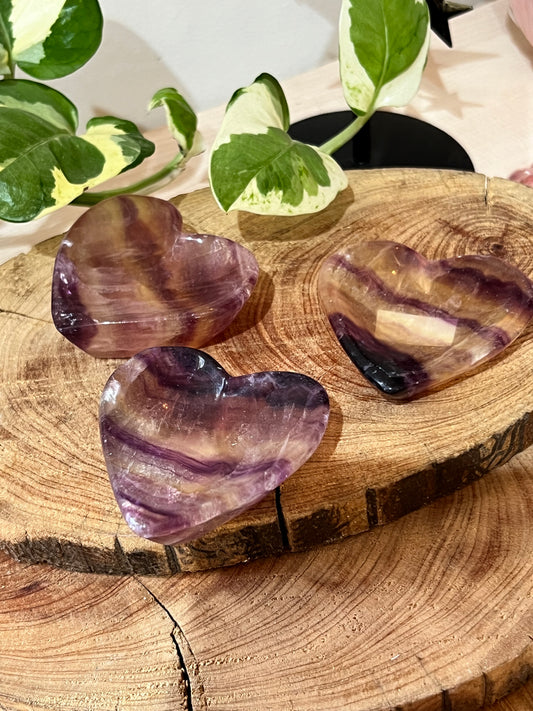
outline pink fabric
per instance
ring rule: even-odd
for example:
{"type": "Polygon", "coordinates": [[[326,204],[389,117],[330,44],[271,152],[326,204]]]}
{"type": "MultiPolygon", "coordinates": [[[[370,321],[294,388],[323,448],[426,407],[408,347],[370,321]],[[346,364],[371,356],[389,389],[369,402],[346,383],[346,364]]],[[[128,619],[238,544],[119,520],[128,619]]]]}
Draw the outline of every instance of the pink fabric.
{"type": "Polygon", "coordinates": [[[510,0],[510,10],[512,19],[522,31],[529,43],[533,45],[533,0],[510,0]]]}

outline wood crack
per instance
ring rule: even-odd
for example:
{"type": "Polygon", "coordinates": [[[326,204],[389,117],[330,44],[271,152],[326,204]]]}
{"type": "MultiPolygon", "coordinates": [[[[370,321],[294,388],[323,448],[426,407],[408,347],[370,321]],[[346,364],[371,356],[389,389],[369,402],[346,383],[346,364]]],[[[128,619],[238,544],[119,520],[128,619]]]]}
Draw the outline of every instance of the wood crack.
{"type": "Polygon", "coordinates": [[[485,706],[489,697],[489,678],[486,672],[482,670],[481,676],[483,681],[483,694],[482,696],[483,700],[483,706],[485,706]]]}
{"type": "Polygon", "coordinates": [[[288,529],[282,505],[281,500],[281,494],[280,487],[277,487],[275,491],[275,501],[278,524],[280,532],[283,549],[287,551],[291,550],[289,539],[288,529]]]}
{"type": "Polygon", "coordinates": [[[0,308],[0,314],[13,315],[21,318],[28,319],[42,323],[46,324],[51,325],[51,321],[48,319],[41,318],[27,314],[7,309],[0,308]]]}
{"type": "Polygon", "coordinates": [[[162,609],[173,625],[170,635],[176,652],[182,676],[182,686],[184,694],[185,707],[186,711],[204,711],[207,707],[205,699],[205,694],[202,682],[199,678],[199,664],[187,639],[177,620],[173,616],[169,609],[159,599],[138,577],[134,576],[134,578],[150,596],[157,605],[162,609]]]}
{"type": "Polygon", "coordinates": [[[442,685],[436,677],[429,670],[426,666],[423,659],[419,654],[415,654],[415,658],[423,671],[426,677],[434,687],[438,688],[440,692],[441,707],[442,711],[449,711],[449,707],[448,704],[449,698],[447,699],[446,691],[442,685]]]}
{"type": "Polygon", "coordinates": [[[485,176],[484,187],[484,191],[483,198],[484,204],[488,207],[490,207],[489,196],[489,192],[490,180],[488,176],[485,176]]]}

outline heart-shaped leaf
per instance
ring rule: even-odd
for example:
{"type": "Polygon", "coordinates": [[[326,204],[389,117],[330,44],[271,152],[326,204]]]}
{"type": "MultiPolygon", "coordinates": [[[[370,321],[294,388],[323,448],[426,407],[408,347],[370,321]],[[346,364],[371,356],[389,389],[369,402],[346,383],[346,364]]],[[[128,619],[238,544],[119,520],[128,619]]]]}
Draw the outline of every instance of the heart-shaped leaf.
{"type": "Polygon", "coordinates": [[[3,80],[0,84],[0,219],[16,222],[27,221],[68,204],[87,189],[134,166],[154,150],[153,144],[144,138],[133,123],[110,117],[89,120],[86,136],[76,136],[77,112],[75,107],[64,95],[42,84],[24,80],[3,80]]]}
{"type": "Polygon", "coordinates": [[[138,354],[115,371],[104,388],[100,409],[100,427],[103,450],[113,492],[126,522],[140,536],[169,545],[198,538],[251,506],[282,483],[308,459],[320,443],[328,421],[329,405],[327,393],[316,381],[304,375],[290,372],[267,372],[231,377],[210,355],[188,348],[153,348],[138,354]]]}
{"type": "Polygon", "coordinates": [[[521,271],[500,259],[490,256],[474,255],[431,261],[404,245],[385,240],[358,244],[329,257],[321,267],[318,286],[321,300],[336,335],[345,351],[364,376],[384,394],[398,398],[408,398],[418,395],[471,371],[481,363],[497,355],[518,337],[533,315],[533,284],[521,271]]]}
{"type": "Polygon", "coordinates": [[[1,0],[0,5],[0,74],[12,75],[14,64],[18,66],[29,75],[38,79],[52,79],[62,77],[75,71],[89,60],[96,51],[101,41],[103,20],[97,0],[1,0]]]}
{"type": "Polygon", "coordinates": [[[104,165],[99,175],[87,181],[86,186],[92,187],[105,181],[127,170],[134,168],[154,152],[154,144],[143,136],[133,122],[115,117],[106,116],[92,118],[87,122],[86,133],[79,137],[98,148],[104,157],[104,165]]]}
{"type": "Polygon", "coordinates": [[[210,180],[213,193],[220,206],[226,211],[238,209],[260,214],[293,215],[310,213],[324,209],[347,184],[347,179],[342,169],[332,158],[315,147],[293,140],[287,133],[289,126],[289,114],[286,100],[281,87],[275,78],[267,74],[261,74],[252,85],[236,91],[228,104],[223,122],[214,143],[210,159],[210,180]]]}
{"type": "Polygon", "coordinates": [[[425,0],[343,0],[340,19],[339,44],[340,72],[346,101],[356,114],[364,115],[384,106],[403,106],[408,104],[418,89],[427,58],[430,32],[429,13],[425,0]]]}
{"type": "Polygon", "coordinates": [[[163,107],[166,113],[168,126],[179,147],[181,155],[183,161],[202,152],[203,148],[201,137],[197,130],[197,115],[182,95],[173,88],[165,88],[157,91],[153,96],[148,108],[152,110],[158,107],[163,107]]]}
{"type": "Polygon", "coordinates": [[[147,196],[118,196],[99,203],[82,215],[67,232],[57,254],[52,285],[52,316],[57,329],[70,341],[93,356],[104,357],[128,357],[146,348],[161,345],[202,346],[230,324],[248,298],[258,278],[258,266],[252,252],[224,237],[183,233],[181,215],[170,202],[147,196]]]}

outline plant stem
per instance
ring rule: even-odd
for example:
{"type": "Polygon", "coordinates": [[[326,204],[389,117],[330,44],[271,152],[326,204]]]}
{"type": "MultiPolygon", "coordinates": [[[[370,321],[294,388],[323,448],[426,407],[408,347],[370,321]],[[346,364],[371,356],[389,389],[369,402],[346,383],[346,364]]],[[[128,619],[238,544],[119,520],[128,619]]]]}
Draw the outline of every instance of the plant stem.
{"type": "Polygon", "coordinates": [[[179,166],[183,159],[182,153],[175,156],[168,164],[152,175],[135,183],[123,187],[105,191],[95,192],[86,192],[74,199],[71,204],[85,206],[93,205],[105,199],[118,195],[130,193],[137,193],[143,191],[147,188],[152,186],[169,175],[179,166]]]}
{"type": "Polygon", "coordinates": [[[329,155],[331,155],[337,151],[351,139],[352,139],[371,117],[374,111],[369,111],[364,115],[358,117],[346,127],[319,147],[321,151],[329,155]]]}

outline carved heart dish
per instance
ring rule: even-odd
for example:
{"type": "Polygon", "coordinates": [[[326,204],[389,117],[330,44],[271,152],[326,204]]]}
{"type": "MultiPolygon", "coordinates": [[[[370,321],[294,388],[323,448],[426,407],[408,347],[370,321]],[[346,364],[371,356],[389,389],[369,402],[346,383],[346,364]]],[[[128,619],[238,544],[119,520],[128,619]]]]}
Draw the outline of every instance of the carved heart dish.
{"type": "Polygon", "coordinates": [[[149,347],[181,345],[198,347],[207,343],[231,323],[249,297],[258,277],[258,266],[254,256],[248,249],[228,239],[216,235],[182,233],[182,216],[171,203],[157,198],[138,196],[120,196],[103,201],[83,214],[65,235],[56,258],[52,287],[52,314],[55,326],[67,339],[86,352],[96,357],[128,357],[149,347]]]}
{"type": "Polygon", "coordinates": [[[135,533],[160,543],[171,544],[195,539],[240,513],[280,485],[310,457],[322,439],[330,415],[327,392],[314,380],[304,375],[288,372],[264,372],[232,378],[211,356],[198,350],[186,348],[152,348],[139,354],[117,368],[104,388],[100,408],[100,430],[105,460],[114,494],[125,520],[135,533]]]}
{"type": "Polygon", "coordinates": [[[473,255],[430,261],[405,245],[390,241],[364,242],[328,257],[321,266],[319,280],[320,299],[339,342],[365,378],[386,395],[397,398],[412,398],[475,369],[479,364],[499,354],[519,336],[533,315],[533,284],[523,273],[503,260],[491,256],[473,255]]]}

